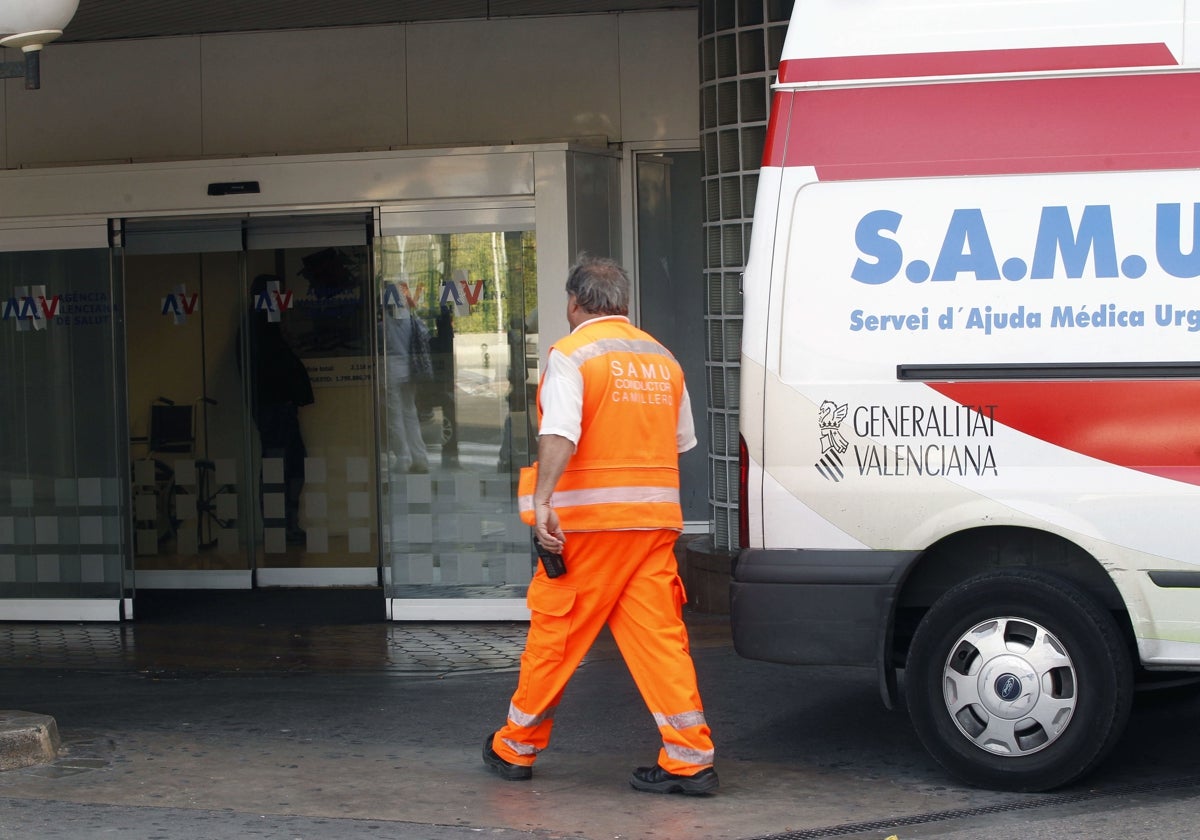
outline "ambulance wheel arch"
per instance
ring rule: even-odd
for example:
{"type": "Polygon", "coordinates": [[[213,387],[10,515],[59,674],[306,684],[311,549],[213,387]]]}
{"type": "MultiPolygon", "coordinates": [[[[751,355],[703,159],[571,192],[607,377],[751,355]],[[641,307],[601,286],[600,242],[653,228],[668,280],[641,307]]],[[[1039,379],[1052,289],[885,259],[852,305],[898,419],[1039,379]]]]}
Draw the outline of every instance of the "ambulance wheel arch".
{"type": "Polygon", "coordinates": [[[1132,701],[1134,668],[1127,639],[1111,612],[1073,583],[1042,570],[1006,568],[977,575],[950,589],[934,603],[919,623],[908,653],[905,688],[909,716],[923,745],[946,770],[971,784],[987,788],[1038,791],[1061,787],[1087,774],[1104,758],[1123,733],[1132,701]]]}
{"type": "Polygon", "coordinates": [[[1021,526],[993,526],[962,531],[948,536],[930,546],[906,572],[896,594],[896,609],[892,617],[888,663],[903,667],[916,629],[926,612],[951,589],[969,579],[995,570],[1008,569],[1020,575],[1025,569],[1047,572],[1072,584],[1117,617],[1133,656],[1136,649],[1133,630],[1126,611],[1126,602],[1112,577],[1095,558],[1078,545],[1056,534],[1021,526]]]}

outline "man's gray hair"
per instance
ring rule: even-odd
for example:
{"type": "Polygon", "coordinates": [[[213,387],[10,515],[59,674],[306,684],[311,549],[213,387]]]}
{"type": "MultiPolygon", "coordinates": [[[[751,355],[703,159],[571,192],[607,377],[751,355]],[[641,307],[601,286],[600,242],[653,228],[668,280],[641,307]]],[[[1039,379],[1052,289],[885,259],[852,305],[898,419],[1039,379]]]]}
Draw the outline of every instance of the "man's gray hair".
{"type": "Polygon", "coordinates": [[[630,280],[625,270],[615,260],[581,255],[569,273],[566,285],[567,295],[574,295],[579,306],[589,315],[627,315],[629,310],[630,280]]]}

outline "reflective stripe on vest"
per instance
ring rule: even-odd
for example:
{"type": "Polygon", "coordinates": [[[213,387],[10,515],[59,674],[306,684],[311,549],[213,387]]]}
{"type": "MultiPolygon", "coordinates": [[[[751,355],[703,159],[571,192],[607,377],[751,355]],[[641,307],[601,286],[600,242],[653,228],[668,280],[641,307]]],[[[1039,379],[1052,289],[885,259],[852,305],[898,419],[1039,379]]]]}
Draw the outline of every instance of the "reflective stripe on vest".
{"type": "MultiPolygon", "coordinates": [[[[680,494],[677,487],[622,486],[553,492],[551,499],[551,507],[558,508],[576,507],[587,505],[618,504],[680,503],[680,494]]],[[[519,509],[524,522],[533,509],[533,492],[519,497],[519,509]]],[[[533,524],[531,515],[527,524],[533,524]]]]}
{"type": "Polygon", "coordinates": [[[662,345],[651,339],[609,338],[602,338],[591,342],[574,351],[568,352],[568,356],[577,367],[589,360],[609,353],[624,352],[642,355],[659,355],[674,359],[673,355],[662,345]]]}
{"type": "MultiPolygon", "coordinates": [[[[560,524],[565,531],[612,530],[655,528],[682,530],[682,516],[677,469],[659,468],[645,468],[634,472],[650,483],[630,485],[605,483],[629,476],[630,470],[568,470],[561,476],[550,503],[560,518],[560,524]]],[[[528,525],[535,526],[534,501],[538,467],[537,463],[520,470],[518,493],[518,507],[521,520],[528,525]]]]}

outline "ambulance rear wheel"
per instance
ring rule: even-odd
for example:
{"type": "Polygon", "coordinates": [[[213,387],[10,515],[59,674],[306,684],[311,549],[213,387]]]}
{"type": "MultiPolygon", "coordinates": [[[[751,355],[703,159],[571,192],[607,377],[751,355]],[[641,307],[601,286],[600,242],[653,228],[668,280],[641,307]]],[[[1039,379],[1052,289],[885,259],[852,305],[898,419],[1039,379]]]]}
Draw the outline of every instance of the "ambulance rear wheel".
{"type": "Polygon", "coordinates": [[[905,685],[910,718],[923,745],[945,769],[972,785],[993,789],[1043,791],[1069,784],[1091,771],[1113,747],[1125,727],[1132,699],[1132,669],[1129,651],[1111,614],[1074,586],[1058,577],[1032,570],[1002,570],[974,577],[947,592],[930,608],[915,632],[906,665],[905,685]]]}

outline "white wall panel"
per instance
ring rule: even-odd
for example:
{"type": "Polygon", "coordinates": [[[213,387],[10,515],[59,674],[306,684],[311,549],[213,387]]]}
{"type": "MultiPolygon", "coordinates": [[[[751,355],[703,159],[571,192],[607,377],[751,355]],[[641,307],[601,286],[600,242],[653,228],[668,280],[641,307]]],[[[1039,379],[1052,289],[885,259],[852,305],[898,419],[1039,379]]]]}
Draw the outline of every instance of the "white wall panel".
{"type": "MultiPolygon", "coordinates": [[[[678,11],[449,22],[49,45],[42,58],[42,89],[26,92],[20,80],[6,80],[0,105],[0,165],[9,169],[33,165],[271,154],[308,154],[419,146],[504,144],[601,137],[615,143],[691,139],[698,135],[696,11],[678,11]]],[[[0,59],[17,60],[16,52],[0,50],[0,59]]]]}
{"type": "Polygon", "coordinates": [[[617,15],[591,15],[410,25],[408,41],[409,69],[409,131],[411,144],[476,143],[504,143],[597,136],[621,138],[617,33],[617,15]]]}
{"type": "Polygon", "coordinates": [[[665,13],[627,14],[619,16],[621,116],[622,140],[626,142],[677,139],[696,140],[699,122],[699,80],[697,26],[695,14],[665,13]]]}
{"type": "Polygon", "coordinates": [[[199,40],[190,37],[154,40],[55,45],[46,48],[41,60],[41,89],[27,92],[20,80],[6,84],[7,166],[64,162],[200,156],[200,105],[199,40]]]}
{"type": "Polygon", "coordinates": [[[202,42],[204,130],[204,153],[210,155],[342,151],[405,145],[407,141],[403,27],[389,26],[206,36],[202,42]]]}

